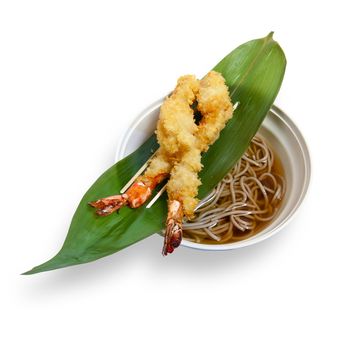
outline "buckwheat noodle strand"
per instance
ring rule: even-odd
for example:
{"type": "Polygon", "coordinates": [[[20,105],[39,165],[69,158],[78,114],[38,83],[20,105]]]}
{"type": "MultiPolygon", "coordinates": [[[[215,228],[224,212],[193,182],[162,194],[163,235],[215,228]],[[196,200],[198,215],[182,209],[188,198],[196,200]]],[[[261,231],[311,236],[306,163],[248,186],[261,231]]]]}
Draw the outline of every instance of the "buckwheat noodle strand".
{"type": "Polygon", "coordinates": [[[276,165],[274,153],[262,137],[256,136],[243,156],[235,166],[207,197],[201,201],[196,210],[196,219],[183,223],[184,235],[187,240],[209,243],[221,243],[234,242],[246,239],[258,233],[260,229],[275,217],[286,189],[285,181],[280,169],[276,165]]]}

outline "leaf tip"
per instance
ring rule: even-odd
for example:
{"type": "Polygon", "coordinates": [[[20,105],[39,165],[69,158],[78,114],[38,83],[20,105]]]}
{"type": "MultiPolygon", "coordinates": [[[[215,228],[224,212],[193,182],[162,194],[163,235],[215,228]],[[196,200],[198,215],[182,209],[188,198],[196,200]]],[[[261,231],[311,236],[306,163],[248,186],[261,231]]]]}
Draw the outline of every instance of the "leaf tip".
{"type": "Polygon", "coordinates": [[[61,268],[72,265],[74,265],[78,264],[77,259],[74,258],[70,256],[65,255],[60,252],[58,254],[51,259],[40,265],[36,266],[30,270],[26,271],[20,275],[30,275],[61,268]]]}
{"type": "Polygon", "coordinates": [[[33,270],[29,270],[20,274],[21,275],[30,275],[34,272],[30,272],[33,270]]]}
{"type": "Polygon", "coordinates": [[[267,36],[267,38],[272,39],[273,39],[274,31],[271,31],[267,36]]]}
{"type": "Polygon", "coordinates": [[[41,267],[42,266],[38,266],[36,267],[35,267],[27,271],[20,274],[21,275],[25,275],[23,276],[35,274],[39,272],[45,271],[46,270],[42,270],[37,267],[41,267]]]}

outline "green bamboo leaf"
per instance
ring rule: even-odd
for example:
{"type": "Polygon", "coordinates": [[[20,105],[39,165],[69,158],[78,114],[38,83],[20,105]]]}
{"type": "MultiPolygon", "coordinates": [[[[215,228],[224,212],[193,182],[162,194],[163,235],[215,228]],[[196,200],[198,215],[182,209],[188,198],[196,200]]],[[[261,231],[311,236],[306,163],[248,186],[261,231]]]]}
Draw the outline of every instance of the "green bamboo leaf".
{"type": "MultiPolygon", "coordinates": [[[[278,43],[273,40],[271,32],[267,37],[250,41],[238,47],[225,57],[214,69],[223,75],[229,88],[232,101],[240,104],[233,117],[222,132],[220,137],[202,157],[203,169],[200,175],[202,182],[199,192],[200,199],[209,193],[234,165],[244,152],[263,121],[277,94],[282,82],[286,65],[286,60],[283,52],[278,43]]],[[[158,146],[155,137],[151,136],[139,149],[108,169],[91,187],[83,197],[73,217],[66,240],[58,254],[45,263],[34,268],[24,274],[32,274],[93,261],[116,252],[161,230],[164,226],[166,215],[166,199],[164,195],[148,210],[144,206],[137,209],[122,208],[119,213],[105,217],[97,217],[93,209],[86,204],[90,201],[119,192],[124,185],[149,157],[158,146]]]]}

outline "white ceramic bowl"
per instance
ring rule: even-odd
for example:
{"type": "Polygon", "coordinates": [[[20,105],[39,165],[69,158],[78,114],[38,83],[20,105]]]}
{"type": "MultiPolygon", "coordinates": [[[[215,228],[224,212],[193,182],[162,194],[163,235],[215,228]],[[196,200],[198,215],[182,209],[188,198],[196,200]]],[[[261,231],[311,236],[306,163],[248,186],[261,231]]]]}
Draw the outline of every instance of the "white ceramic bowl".
{"type": "MultiPolygon", "coordinates": [[[[302,135],[296,126],[288,116],[276,106],[273,106],[266,117],[258,133],[264,137],[272,147],[278,155],[284,168],[286,181],[286,193],[281,208],[272,222],[258,234],[250,238],[238,242],[222,244],[201,244],[188,241],[185,238],[180,245],[192,248],[204,250],[228,250],[242,247],[257,243],[273,235],[282,229],[289,221],[293,216],[304,198],[309,184],[311,167],[309,152],[305,141],[302,135]]],[[[163,99],[154,103],[134,119],[121,141],[117,150],[116,157],[117,161],[131,153],[143,143],[155,130],[159,112],[163,99]]]]}

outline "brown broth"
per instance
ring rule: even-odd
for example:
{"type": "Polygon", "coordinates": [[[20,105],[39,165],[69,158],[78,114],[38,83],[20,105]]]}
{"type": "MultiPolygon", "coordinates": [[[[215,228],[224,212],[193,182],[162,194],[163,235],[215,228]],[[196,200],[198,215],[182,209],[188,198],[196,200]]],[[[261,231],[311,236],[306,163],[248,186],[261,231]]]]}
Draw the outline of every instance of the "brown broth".
{"type": "MultiPolygon", "coordinates": [[[[219,242],[207,235],[202,237],[196,234],[195,237],[200,240],[196,243],[205,244],[223,244],[236,242],[244,240],[249,238],[259,233],[269,225],[275,218],[280,208],[284,198],[285,193],[283,193],[280,199],[276,203],[273,207],[275,213],[271,220],[267,221],[263,221],[257,222],[256,227],[251,230],[247,230],[243,232],[234,226],[232,230],[232,235],[228,232],[220,235],[221,239],[219,242]]],[[[276,153],[269,144],[268,145],[274,156],[274,161],[271,168],[271,173],[278,175],[285,179],[285,174],[284,169],[282,163],[280,159],[276,153]]],[[[184,239],[193,239],[194,235],[186,232],[186,229],[184,232],[184,239]]],[[[229,223],[230,219],[226,217],[225,222],[229,223]]],[[[264,184],[268,185],[268,182],[263,181],[264,184]]]]}

